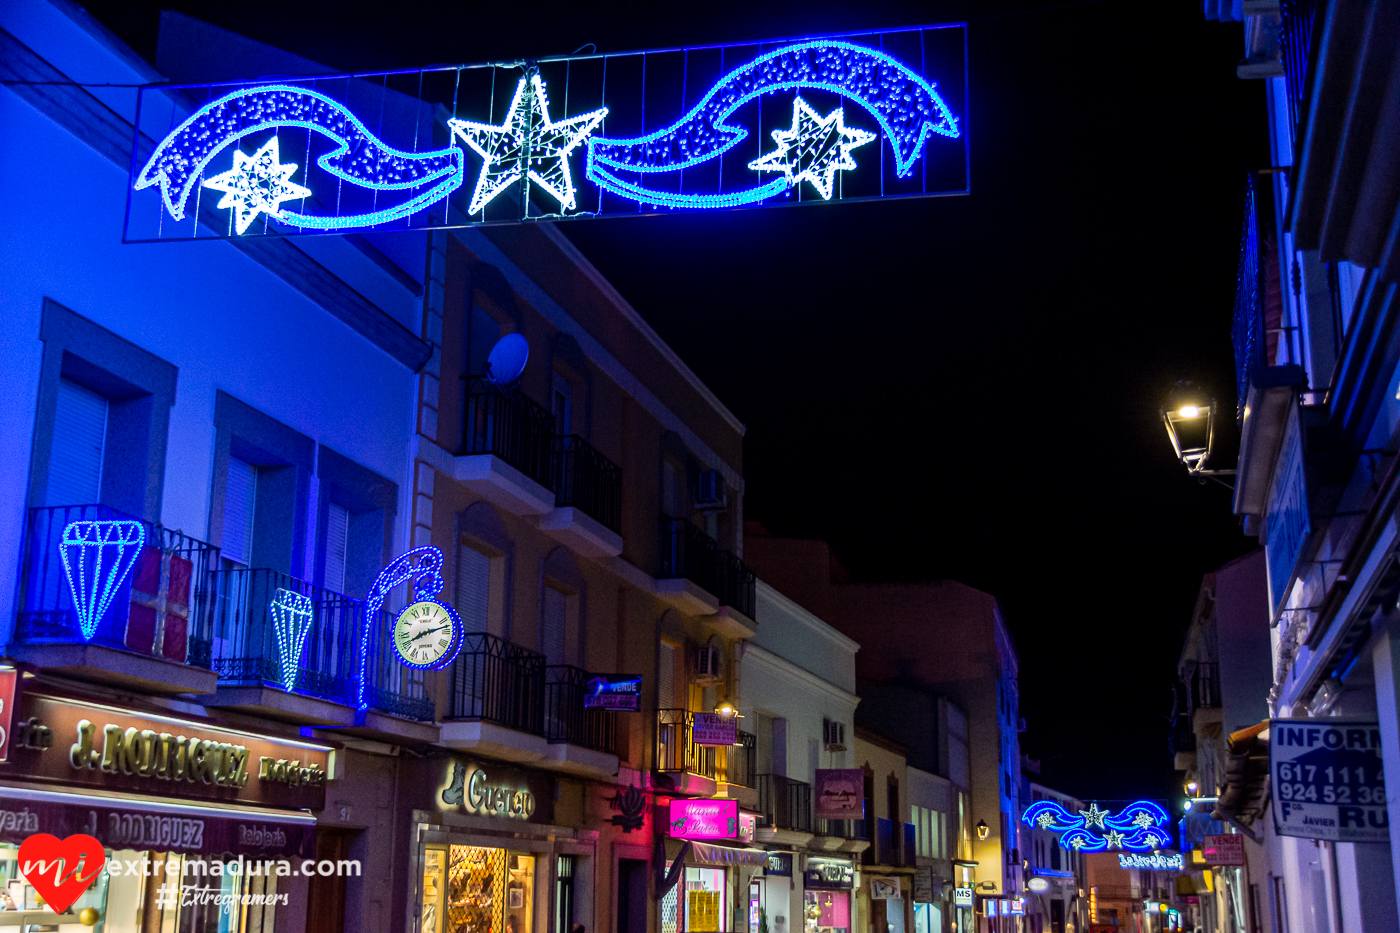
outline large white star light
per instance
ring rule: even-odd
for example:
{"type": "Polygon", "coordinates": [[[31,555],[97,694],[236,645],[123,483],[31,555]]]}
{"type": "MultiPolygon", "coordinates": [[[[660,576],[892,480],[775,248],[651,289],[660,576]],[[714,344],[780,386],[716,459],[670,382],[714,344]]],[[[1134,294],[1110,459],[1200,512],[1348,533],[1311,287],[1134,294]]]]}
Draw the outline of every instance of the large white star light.
{"type": "Polygon", "coordinates": [[[608,113],[606,107],[556,122],[550,120],[545,82],[537,74],[521,80],[504,121],[500,126],[459,119],[448,120],[453,133],[483,158],[483,166],[467,212],[475,214],[500,193],[528,173],[528,178],[549,193],[566,211],[576,208],[576,197],[568,157],[572,150],[582,144],[608,113]]]}
{"type": "Polygon", "coordinates": [[[1104,835],[1105,842],[1108,849],[1121,848],[1126,834],[1110,829],[1104,835]]]}
{"type": "Polygon", "coordinates": [[[203,186],[226,192],[216,207],[233,209],[236,233],[243,234],[261,212],[278,217],[280,202],[308,197],[313,193],[307,188],[289,180],[299,167],[296,163],[280,163],[278,137],[274,135],[252,157],[235,148],[232,170],[203,181],[203,186]]]}
{"type": "Polygon", "coordinates": [[[1096,825],[1101,828],[1105,827],[1104,819],[1108,815],[1108,811],[1100,811],[1096,802],[1091,804],[1089,811],[1079,811],[1084,818],[1085,828],[1096,825]]]}
{"type": "Polygon", "coordinates": [[[849,170],[858,167],[850,151],[877,139],[876,134],[862,129],[845,127],[844,110],[840,107],[823,118],[801,97],[794,99],[792,128],[773,130],[772,135],[779,148],[748,164],[749,168],[758,171],[782,171],[792,186],[804,180],[810,182],[825,200],[830,200],[834,192],[834,181],[836,170],[849,170]]]}

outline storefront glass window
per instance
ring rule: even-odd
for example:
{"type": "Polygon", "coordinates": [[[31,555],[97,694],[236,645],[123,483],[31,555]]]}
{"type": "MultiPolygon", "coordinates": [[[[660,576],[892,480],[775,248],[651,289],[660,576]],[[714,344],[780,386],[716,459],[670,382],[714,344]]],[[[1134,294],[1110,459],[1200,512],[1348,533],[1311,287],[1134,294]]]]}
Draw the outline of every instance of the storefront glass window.
{"type": "Polygon", "coordinates": [[[850,933],[850,892],[845,890],[808,890],[804,891],[805,929],[806,933],[850,933]]]}
{"type": "MultiPolygon", "coordinates": [[[[454,844],[449,846],[432,846],[425,849],[420,930],[424,933],[529,933],[533,928],[536,859],[533,855],[509,852],[503,849],[454,844]]],[[[227,933],[255,933],[250,930],[227,933]]]]}
{"type": "Polygon", "coordinates": [[[687,867],[685,880],[686,894],[684,930],[688,933],[725,933],[728,927],[725,921],[728,911],[725,901],[725,869],[687,867]]]}

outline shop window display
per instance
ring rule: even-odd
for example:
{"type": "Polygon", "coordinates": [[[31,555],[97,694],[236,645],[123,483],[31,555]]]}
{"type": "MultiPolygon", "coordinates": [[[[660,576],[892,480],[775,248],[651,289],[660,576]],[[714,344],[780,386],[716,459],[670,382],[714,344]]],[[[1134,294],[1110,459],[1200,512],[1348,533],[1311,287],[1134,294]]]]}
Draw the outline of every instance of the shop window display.
{"type": "Polygon", "coordinates": [[[224,857],[130,850],[106,850],[109,865],[117,859],[124,866],[141,865],[135,873],[125,869],[115,875],[104,869],[89,887],[63,915],[55,915],[20,872],[17,846],[0,843],[0,925],[14,925],[26,933],[124,933],[273,933],[278,883],[276,862],[241,862],[224,857]],[[23,912],[14,924],[4,922],[4,913],[23,912]]]}
{"type": "MultiPolygon", "coordinates": [[[[536,859],[533,855],[507,852],[503,849],[454,844],[449,846],[430,846],[425,850],[420,927],[422,933],[531,933],[533,923],[536,859]]],[[[232,933],[254,933],[250,931],[228,931],[232,933]]]]}
{"type": "Polygon", "coordinates": [[[725,898],[725,869],[686,867],[685,933],[726,933],[728,927],[724,920],[728,914],[725,898]]]}
{"type": "Polygon", "coordinates": [[[804,891],[805,933],[850,933],[850,892],[843,890],[809,890],[804,891]]]}

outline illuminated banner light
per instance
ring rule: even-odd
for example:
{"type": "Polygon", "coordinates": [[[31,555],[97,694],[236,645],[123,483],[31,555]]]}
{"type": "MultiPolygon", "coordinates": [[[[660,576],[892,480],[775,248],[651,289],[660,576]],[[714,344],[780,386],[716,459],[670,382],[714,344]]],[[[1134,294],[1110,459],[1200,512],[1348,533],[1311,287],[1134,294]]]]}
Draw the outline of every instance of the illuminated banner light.
{"type": "Polygon", "coordinates": [[[1134,852],[1148,852],[1166,848],[1171,842],[1171,832],[1166,828],[1171,821],[1164,809],[1153,801],[1135,801],[1116,813],[1110,810],[1101,810],[1095,802],[1086,810],[1073,814],[1057,801],[1043,800],[1034,803],[1024,811],[1022,819],[1027,825],[1058,834],[1062,848],[1090,852],[1097,852],[1118,849],[1134,852]]]}
{"type": "Polygon", "coordinates": [[[271,84],[241,83],[146,87],[139,92],[136,145],[124,237],[128,241],[441,228],[488,223],[877,198],[966,194],[969,189],[965,26],[953,25],[831,37],[341,76],[287,79],[271,84]]]}
{"type": "Polygon", "coordinates": [[[1120,852],[1118,856],[1119,866],[1123,869],[1135,869],[1172,870],[1180,871],[1185,870],[1184,856],[1180,853],[1168,854],[1152,854],[1126,853],[1120,852]]]}

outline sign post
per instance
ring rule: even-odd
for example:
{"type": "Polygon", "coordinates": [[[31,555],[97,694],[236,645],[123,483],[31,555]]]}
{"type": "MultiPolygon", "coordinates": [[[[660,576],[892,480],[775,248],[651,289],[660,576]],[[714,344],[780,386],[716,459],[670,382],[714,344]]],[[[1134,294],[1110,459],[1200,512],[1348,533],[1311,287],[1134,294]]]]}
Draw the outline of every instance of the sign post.
{"type": "Polygon", "coordinates": [[[1380,732],[1377,721],[1326,718],[1304,720],[1270,719],[1270,770],[1275,824],[1280,835],[1340,842],[1386,842],[1389,838],[1386,798],[1380,749],[1380,732]]]}

